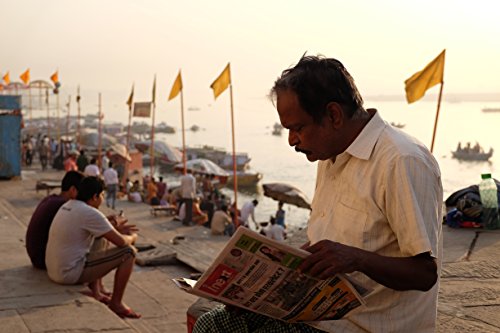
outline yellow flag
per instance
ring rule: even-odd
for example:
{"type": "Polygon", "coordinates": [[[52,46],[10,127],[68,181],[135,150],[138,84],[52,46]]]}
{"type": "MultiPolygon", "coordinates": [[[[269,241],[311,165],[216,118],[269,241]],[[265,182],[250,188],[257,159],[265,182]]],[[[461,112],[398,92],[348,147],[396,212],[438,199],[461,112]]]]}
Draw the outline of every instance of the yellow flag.
{"type": "Polygon", "coordinates": [[[183,87],[181,75],[181,71],[179,71],[178,75],[176,78],[171,90],[168,100],[170,100],[176,97],[182,89],[183,87]]]}
{"type": "Polygon", "coordinates": [[[152,95],[152,104],[155,104],[156,96],[156,76],[155,74],[154,81],[152,95]]]}
{"type": "Polygon", "coordinates": [[[50,78],[54,83],[55,84],[59,83],[58,75],[58,71],[55,72],[55,73],[50,76],[50,78]]]}
{"type": "Polygon", "coordinates": [[[444,49],[438,57],[437,57],[422,70],[416,73],[405,81],[406,96],[408,103],[412,103],[424,96],[426,90],[440,83],[443,83],[444,70],[445,58],[445,51],[444,49]]]}
{"type": "Polygon", "coordinates": [[[231,82],[230,68],[230,64],[228,63],[226,67],[216,80],[212,83],[210,87],[213,89],[214,93],[214,98],[216,99],[223,91],[227,89],[227,88],[231,82]]]}
{"type": "Polygon", "coordinates": [[[126,103],[129,107],[130,110],[132,107],[133,102],[134,90],[134,84],[133,84],[131,92],[128,99],[126,103]]]}
{"type": "Polygon", "coordinates": [[[7,85],[10,84],[10,75],[8,71],[3,77],[3,80],[7,85]]]}
{"type": "Polygon", "coordinates": [[[28,68],[24,73],[20,75],[21,80],[27,85],[29,83],[30,79],[30,69],[28,68]]]}

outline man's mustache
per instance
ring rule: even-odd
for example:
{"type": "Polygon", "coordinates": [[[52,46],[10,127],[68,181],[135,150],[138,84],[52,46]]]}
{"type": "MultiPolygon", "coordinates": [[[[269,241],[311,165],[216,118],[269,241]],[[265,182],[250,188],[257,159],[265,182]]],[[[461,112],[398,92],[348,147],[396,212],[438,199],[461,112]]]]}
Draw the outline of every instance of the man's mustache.
{"type": "Polygon", "coordinates": [[[308,155],[310,152],[310,151],[299,149],[301,148],[295,147],[295,151],[301,153],[308,155]]]}

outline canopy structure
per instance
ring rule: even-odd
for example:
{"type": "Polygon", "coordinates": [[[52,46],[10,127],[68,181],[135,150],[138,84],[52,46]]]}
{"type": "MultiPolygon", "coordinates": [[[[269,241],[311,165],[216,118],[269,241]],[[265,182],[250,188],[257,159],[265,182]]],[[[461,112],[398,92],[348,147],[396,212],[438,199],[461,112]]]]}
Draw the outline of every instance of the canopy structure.
{"type": "MultiPolygon", "coordinates": [[[[80,144],[87,148],[97,148],[99,144],[99,133],[94,130],[85,129],[87,130],[83,130],[80,136],[80,144]]],[[[114,137],[104,133],[102,133],[102,148],[107,149],[117,143],[117,141],[114,137]]]]}
{"type": "MultiPolygon", "coordinates": [[[[223,169],[213,162],[207,159],[193,159],[187,161],[186,164],[187,170],[193,173],[196,173],[208,175],[212,175],[222,177],[228,177],[229,173],[223,169]]],[[[174,168],[181,171],[183,170],[183,163],[178,163],[174,168]]]]}
{"type": "Polygon", "coordinates": [[[131,157],[126,148],[125,145],[118,143],[114,143],[110,148],[113,152],[122,157],[129,162],[133,161],[132,160],[131,157]]]}
{"type": "Polygon", "coordinates": [[[311,210],[311,205],[309,200],[305,194],[299,189],[289,184],[283,183],[267,183],[263,185],[264,195],[271,198],[275,200],[294,205],[298,207],[305,208],[311,210]]]}
{"type": "MultiPolygon", "coordinates": [[[[178,163],[182,161],[182,153],[176,148],[162,141],[154,141],[154,150],[155,158],[157,158],[164,162],[171,163],[178,163]]],[[[142,141],[135,143],[135,147],[140,151],[144,153],[149,153],[150,149],[151,141],[142,141]]]]}

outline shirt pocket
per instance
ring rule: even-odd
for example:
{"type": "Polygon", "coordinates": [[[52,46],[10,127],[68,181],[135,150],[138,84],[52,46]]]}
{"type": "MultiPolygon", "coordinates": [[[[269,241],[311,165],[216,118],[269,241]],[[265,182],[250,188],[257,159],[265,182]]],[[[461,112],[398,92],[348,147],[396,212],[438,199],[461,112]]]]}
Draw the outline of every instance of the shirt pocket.
{"type": "Polygon", "coordinates": [[[336,206],[333,211],[333,218],[335,229],[335,241],[351,246],[360,248],[364,248],[366,225],[368,218],[368,213],[361,210],[358,206],[354,207],[342,200],[336,206]]]}

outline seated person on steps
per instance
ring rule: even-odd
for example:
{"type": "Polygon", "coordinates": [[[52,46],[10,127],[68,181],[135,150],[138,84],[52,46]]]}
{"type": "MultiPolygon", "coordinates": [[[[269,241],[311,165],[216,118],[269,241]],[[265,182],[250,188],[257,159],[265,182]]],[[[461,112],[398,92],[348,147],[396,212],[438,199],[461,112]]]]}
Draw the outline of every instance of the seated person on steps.
{"type": "Polygon", "coordinates": [[[76,200],[70,200],[61,207],[55,217],[50,229],[46,255],[47,272],[52,281],[62,284],[76,284],[87,283],[91,291],[91,296],[108,305],[111,310],[121,317],[134,318],[141,317],[122,302],[123,295],[134,266],[136,250],[132,245],[137,238],[137,228],[133,225],[128,225],[123,221],[115,221],[116,228],[98,209],[103,201],[104,191],[104,184],[101,179],[94,177],[85,177],[80,184],[76,200]],[[102,278],[116,268],[113,291],[110,297],[102,287],[102,278]],[[108,249],[109,243],[116,246],[108,249]]]}
{"type": "Polygon", "coordinates": [[[61,188],[61,193],[57,195],[56,194],[48,195],[39,203],[32,216],[27,229],[26,238],[26,248],[33,266],[40,269],[46,269],[45,260],[45,256],[50,227],[55,216],[60,207],[69,200],[76,198],[78,191],[78,187],[84,175],[77,171],[68,171],[62,179],[61,188]]]}

